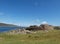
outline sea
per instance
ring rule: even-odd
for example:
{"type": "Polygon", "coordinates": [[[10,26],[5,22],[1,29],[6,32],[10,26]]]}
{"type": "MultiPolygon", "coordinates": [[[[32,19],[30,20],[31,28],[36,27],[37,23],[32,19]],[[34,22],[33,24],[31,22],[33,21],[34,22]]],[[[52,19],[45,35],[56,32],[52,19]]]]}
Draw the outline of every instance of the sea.
{"type": "Polygon", "coordinates": [[[17,29],[17,28],[21,28],[19,27],[0,27],[0,32],[4,32],[17,29]]]}

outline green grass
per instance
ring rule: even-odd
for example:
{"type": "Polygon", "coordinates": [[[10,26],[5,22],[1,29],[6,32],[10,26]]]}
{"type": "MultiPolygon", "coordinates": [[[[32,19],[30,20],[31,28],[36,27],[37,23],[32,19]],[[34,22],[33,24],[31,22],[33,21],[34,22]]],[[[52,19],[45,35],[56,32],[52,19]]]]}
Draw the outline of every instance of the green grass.
{"type": "Polygon", "coordinates": [[[60,44],[60,30],[53,30],[48,32],[40,31],[34,34],[20,34],[10,35],[2,33],[0,35],[0,44],[60,44]]]}

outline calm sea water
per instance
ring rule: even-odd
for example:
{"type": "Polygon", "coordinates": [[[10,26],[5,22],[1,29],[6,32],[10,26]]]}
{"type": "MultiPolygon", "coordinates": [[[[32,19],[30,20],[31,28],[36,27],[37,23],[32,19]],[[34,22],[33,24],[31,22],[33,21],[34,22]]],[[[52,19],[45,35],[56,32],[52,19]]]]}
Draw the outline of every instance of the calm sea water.
{"type": "Polygon", "coordinates": [[[11,31],[9,30],[14,30],[19,27],[0,27],[0,32],[11,31]]]}

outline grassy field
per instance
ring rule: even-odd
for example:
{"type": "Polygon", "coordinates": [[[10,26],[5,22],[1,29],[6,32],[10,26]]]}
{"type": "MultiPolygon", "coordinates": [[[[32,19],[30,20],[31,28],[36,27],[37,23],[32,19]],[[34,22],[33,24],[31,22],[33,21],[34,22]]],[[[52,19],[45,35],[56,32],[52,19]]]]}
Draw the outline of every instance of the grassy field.
{"type": "Polygon", "coordinates": [[[60,30],[53,30],[48,32],[40,31],[34,34],[21,34],[9,35],[4,33],[0,34],[0,44],[60,44],[60,30]]]}

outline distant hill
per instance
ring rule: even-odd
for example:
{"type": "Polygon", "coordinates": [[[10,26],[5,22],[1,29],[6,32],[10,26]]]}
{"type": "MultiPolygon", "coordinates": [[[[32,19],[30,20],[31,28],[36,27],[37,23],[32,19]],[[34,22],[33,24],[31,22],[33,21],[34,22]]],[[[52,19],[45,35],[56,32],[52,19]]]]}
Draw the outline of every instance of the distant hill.
{"type": "Polygon", "coordinates": [[[0,23],[0,26],[16,26],[18,25],[8,24],[4,23],[0,23]]]}
{"type": "Polygon", "coordinates": [[[59,30],[60,30],[60,26],[54,26],[54,29],[59,30]]]}
{"type": "Polygon", "coordinates": [[[0,23],[0,32],[6,32],[12,30],[24,29],[27,27],[19,26],[12,24],[0,23]]]}

